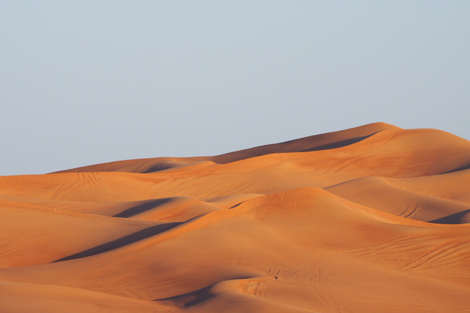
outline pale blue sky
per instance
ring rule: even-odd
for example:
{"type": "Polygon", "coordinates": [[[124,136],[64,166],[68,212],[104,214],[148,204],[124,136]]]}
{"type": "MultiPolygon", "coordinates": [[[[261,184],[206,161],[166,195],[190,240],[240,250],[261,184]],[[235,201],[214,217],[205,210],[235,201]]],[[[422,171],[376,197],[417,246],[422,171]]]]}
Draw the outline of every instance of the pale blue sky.
{"type": "Polygon", "coordinates": [[[353,127],[382,120],[404,128],[439,128],[470,140],[470,1],[128,1],[0,1],[0,175],[35,174],[117,160],[150,157],[211,155],[353,127]]]}

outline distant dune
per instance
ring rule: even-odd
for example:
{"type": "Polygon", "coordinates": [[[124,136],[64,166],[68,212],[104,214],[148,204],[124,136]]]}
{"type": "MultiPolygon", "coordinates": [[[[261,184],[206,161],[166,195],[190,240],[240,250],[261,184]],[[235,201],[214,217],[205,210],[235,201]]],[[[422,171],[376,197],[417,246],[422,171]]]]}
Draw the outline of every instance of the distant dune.
{"type": "Polygon", "coordinates": [[[180,158],[157,158],[121,161],[88,166],[49,174],[0,177],[0,313],[47,312],[300,312],[470,312],[470,146],[470,142],[446,132],[432,129],[404,129],[384,123],[375,123],[350,129],[208,157],[180,158]]]}

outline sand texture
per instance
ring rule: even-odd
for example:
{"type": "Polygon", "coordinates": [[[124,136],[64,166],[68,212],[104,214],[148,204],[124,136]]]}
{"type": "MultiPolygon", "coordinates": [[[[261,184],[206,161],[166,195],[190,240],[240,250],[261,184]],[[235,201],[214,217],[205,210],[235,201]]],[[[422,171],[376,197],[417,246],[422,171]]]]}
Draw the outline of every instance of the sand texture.
{"type": "Polygon", "coordinates": [[[470,158],[470,142],[441,130],[425,129],[406,130],[386,123],[375,123],[351,129],[209,157],[140,159],[101,164],[42,175],[3,176],[0,181],[0,313],[47,312],[325,312],[371,313],[376,312],[470,312],[470,158]]]}

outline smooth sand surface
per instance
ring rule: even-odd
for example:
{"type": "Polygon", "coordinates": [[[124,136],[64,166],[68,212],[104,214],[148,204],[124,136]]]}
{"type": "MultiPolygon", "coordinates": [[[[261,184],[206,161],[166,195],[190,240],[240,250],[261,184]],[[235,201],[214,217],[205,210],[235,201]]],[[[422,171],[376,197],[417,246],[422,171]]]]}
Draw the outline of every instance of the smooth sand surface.
{"type": "Polygon", "coordinates": [[[428,129],[407,130],[383,123],[375,123],[351,129],[209,157],[140,159],[100,164],[48,174],[0,177],[0,312],[365,312],[470,312],[470,142],[443,131],[428,129]]]}

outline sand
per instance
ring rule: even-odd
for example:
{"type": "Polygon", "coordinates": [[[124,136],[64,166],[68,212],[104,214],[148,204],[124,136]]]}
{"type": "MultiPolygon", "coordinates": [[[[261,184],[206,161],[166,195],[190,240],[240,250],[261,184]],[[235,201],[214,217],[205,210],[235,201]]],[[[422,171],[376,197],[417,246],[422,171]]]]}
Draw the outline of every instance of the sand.
{"type": "Polygon", "coordinates": [[[375,123],[355,128],[209,157],[139,159],[100,164],[48,174],[0,177],[0,312],[388,312],[470,312],[470,167],[470,142],[441,130],[425,129],[406,130],[386,123],[375,123]]]}

